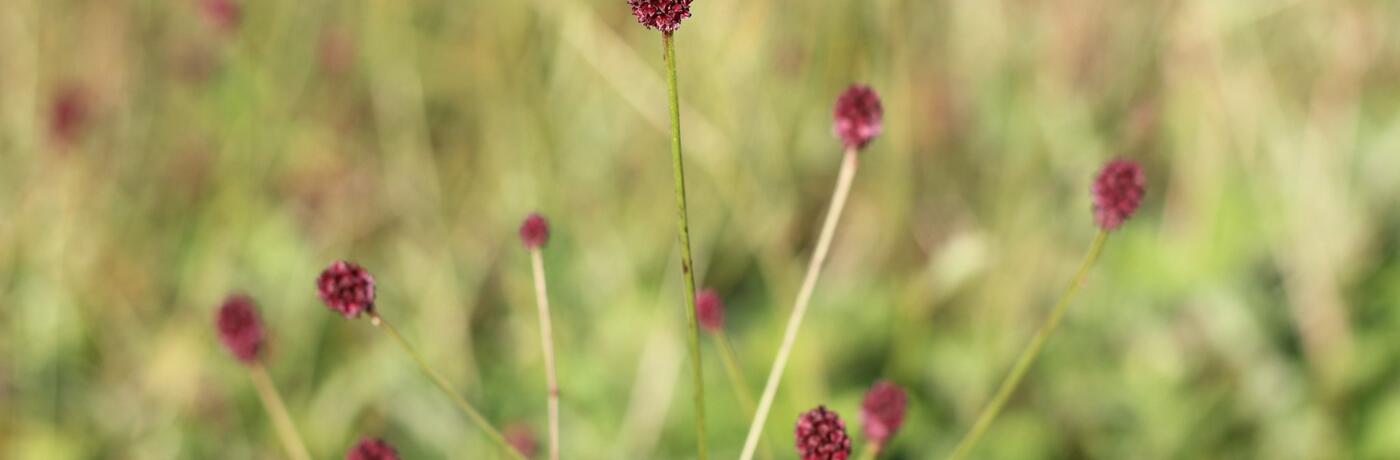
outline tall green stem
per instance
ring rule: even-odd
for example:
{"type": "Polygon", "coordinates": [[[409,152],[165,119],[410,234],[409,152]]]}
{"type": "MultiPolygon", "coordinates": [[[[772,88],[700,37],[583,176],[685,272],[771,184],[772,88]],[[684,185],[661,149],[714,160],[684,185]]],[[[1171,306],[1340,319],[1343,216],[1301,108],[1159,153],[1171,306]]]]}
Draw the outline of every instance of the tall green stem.
{"type": "Polygon", "coordinates": [[[1030,342],[1022,352],[989,404],[982,411],[972,427],[959,443],[949,458],[955,460],[966,458],[997,416],[1045,344],[1048,338],[1057,327],[1063,317],[1069,303],[1099,255],[1108,235],[1108,231],[1100,230],[1093,241],[1087,254],[1078,270],[1051,310],[1049,315],[1040,326],[1030,342]]]}
{"type": "Polygon", "coordinates": [[[550,443],[549,448],[549,460],[558,460],[560,455],[559,404],[559,388],[557,379],[551,321],[545,274],[540,247],[534,247],[530,251],[539,322],[544,362],[546,368],[547,404],[550,443]]]}
{"type": "Polygon", "coordinates": [[[483,417],[466,399],[453,389],[443,377],[430,367],[422,357],[399,332],[396,328],[386,321],[376,313],[370,312],[371,323],[389,333],[396,341],[414,360],[425,374],[445,393],[449,396],[458,407],[475,424],[510,458],[517,460],[526,460],[516,449],[509,444],[502,434],[483,417]]]}
{"type": "Polygon", "coordinates": [[[310,460],[310,456],[304,443],[295,428],[290,415],[264,365],[258,361],[249,366],[249,371],[255,387],[263,404],[270,414],[279,437],[289,457],[294,460],[310,460]]]}
{"type": "Polygon", "coordinates": [[[682,257],[681,266],[684,285],[684,302],[694,383],[694,411],[697,442],[697,459],[707,460],[707,447],[705,417],[703,375],[695,308],[695,286],[688,228],[680,121],[680,115],[675,54],[672,34],[664,31],[663,36],[664,56],[669,97],[671,136],[671,144],[678,231],[682,257]]]}

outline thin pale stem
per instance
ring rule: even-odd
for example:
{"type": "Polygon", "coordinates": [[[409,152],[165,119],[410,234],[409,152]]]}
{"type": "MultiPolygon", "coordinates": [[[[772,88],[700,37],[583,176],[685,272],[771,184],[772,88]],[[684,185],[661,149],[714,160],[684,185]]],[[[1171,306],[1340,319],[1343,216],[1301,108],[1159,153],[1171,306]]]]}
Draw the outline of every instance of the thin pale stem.
{"type": "Polygon", "coordinates": [[[294,460],[310,460],[310,456],[301,437],[297,432],[287,409],[281,398],[277,389],[262,363],[254,361],[249,367],[249,373],[262,403],[271,416],[276,431],[287,453],[288,457],[294,460]]]}
{"type": "Polygon", "coordinates": [[[1078,270],[1034,335],[1031,341],[1021,353],[989,404],[983,409],[972,427],[959,443],[949,458],[954,459],[962,459],[968,456],[1004,406],[1063,317],[1070,301],[1072,299],[1099,255],[1108,235],[1108,231],[1100,230],[1093,241],[1086,256],[1078,270]]]}
{"type": "Polygon", "coordinates": [[[707,459],[707,449],[704,398],[703,375],[695,309],[695,286],[688,228],[678,93],[676,77],[677,73],[673,38],[671,33],[663,33],[663,42],[669,98],[672,158],[676,200],[678,233],[681,249],[685,313],[687,317],[688,344],[691,357],[694,382],[694,405],[697,448],[697,459],[702,460],[707,459]]]}
{"type": "Polygon", "coordinates": [[[539,318],[542,347],[546,369],[550,445],[549,450],[549,459],[554,460],[559,460],[559,389],[557,380],[549,303],[547,293],[545,273],[540,249],[536,247],[530,250],[532,263],[537,309],[539,318]]]}
{"type": "MultiPolygon", "coordinates": [[[[755,409],[755,404],[751,393],[746,384],[747,380],[737,362],[737,354],[734,352],[727,334],[721,329],[711,336],[719,349],[721,360],[726,370],[732,387],[745,415],[749,418],[753,416],[755,409]]],[[[765,440],[760,456],[766,460],[774,459],[771,449],[765,440]]]]}
{"type": "Polygon", "coordinates": [[[865,448],[862,452],[859,458],[861,460],[872,460],[876,459],[882,450],[884,443],[872,441],[865,448]]]}
{"type": "Polygon", "coordinates": [[[509,444],[502,434],[483,417],[466,399],[453,389],[443,377],[430,367],[422,357],[401,334],[396,328],[376,313],[370,312],[371,323],[389,333],[401,347],[411,356],[421,369],[442,391],[448,395],[458,407],[475,424],[510,458],[518,460],[526,460],[516,449],[509,444]]]}
{"type": "Polygon", "coordinates": [[[854,149],[847,149],[844,155],[830,206],[811,260],[788,321],[783,339],[771,369],[740,458],[744,460],[752,459],[781,379],[821,270],[827,256],[858,165],[858,151],[854,149]]]}

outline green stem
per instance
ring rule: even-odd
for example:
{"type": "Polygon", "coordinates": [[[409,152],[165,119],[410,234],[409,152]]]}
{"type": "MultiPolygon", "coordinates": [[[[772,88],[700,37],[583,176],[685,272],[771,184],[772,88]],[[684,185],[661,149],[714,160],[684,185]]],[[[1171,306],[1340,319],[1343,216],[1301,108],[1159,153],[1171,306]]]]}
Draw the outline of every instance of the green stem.
{"type": "Polygon", "coordinates": [[[672,158],[677,212],[678,234],[681,247],[681,266],[684,285],[684,300],[694,384],[694,405],[697,448],[697,459],[707,460],[703,375],[695,309],[695,286],[688,228],[681,136],[679,103],[676,74],[676,63],[672,33],[662,33],[669,98],[672,158]]]}
{"type": "Polygon", "coordinates": [[[969,431],[959,443],[949,458],[955,460],[966,458],[999,413],[1044,346],[1049,336],[1056,328],[1063,317],[1069,303],[1099,255],[1108,235],[1108,231],[1100,230],[1093,241],[1086,256],[1078,270],[1051,310],[1050,314],[1040,326],[1030,342],[1022,352],[990,402],[982,411],[969,431]]]}
{"type": "Polygon", "coordinates": [[[545,273],[540,247],[535,247],[530,250],[541,338],[544,363],[546,368],[547,404],[550,443],[549,448],[549,460],[558,460],[560,453],[559,440],[560,436],[559,423],[559,388],[557,379],[552,330],[552,324],[548,299],[545,273]]]}
{"type": "Polygon", "coordinates": [[[270,414],[277,433],[289,457],[294,460],[310,460],[310,456],[303,441],[297,432],[288,411],[264,365],[258,362],[249,365],[250,375],[261,400],[266,409],[270,414]]]}
{"type": "Polygon", "coordinates": [[[526,460],[515,448],[511,446],[500,432],[495,428],[463,397],[453,389],[443,377],[431,368],[418,352],[407,341],[396,328],[376,313],[370,312],[371,323],[389,333],[396,341],[414,360],[425,374],[445,393],[451,398],[458,407],[510,458],[517,460],[526,460]]]}
{"type": "MultiPolygon", "coordinates": [[[[755,410],[755,403],[753,397],[746,384],[746,379],[741,369],[737,364],[737,354],[734,352],[726,333],[721,329],[712,336],[719,349],[721,360],[729,377],[730,382],[746,416],[753,417],[755,410]]],[[[770,460],[774,458],[770,447],[766,439],[761,442],[762,447],[758,454],[765,460],[770,460]]]]}

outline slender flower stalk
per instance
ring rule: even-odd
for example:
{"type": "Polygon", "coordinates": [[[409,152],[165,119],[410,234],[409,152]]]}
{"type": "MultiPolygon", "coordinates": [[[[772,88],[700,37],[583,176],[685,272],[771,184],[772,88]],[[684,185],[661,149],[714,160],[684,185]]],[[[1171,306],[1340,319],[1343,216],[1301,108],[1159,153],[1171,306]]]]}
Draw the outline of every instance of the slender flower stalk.
{"type": "Polygon", "coordinates": [[[1091,188],[1093,216],[1095,221],[1100,228],[1079,268],[1027,346],[1018,357],[1011,370],[988,404],[982,411],[968,432],[962,439],[951,454],[950,459],[962,459],[968,456],[1004,406],[1032,363],[1062,319],[1069,304],[1098,257],[1110,233],[1118,228],[1137,211],[1145,194],[1146,178],[1140,165],[1132,160],[1117,158],[1106,163],[1097,176],[1091,188]]]}
{"type": "Polygon", "coordinates": [[[345,261],[335,261],[320,274],[316,281],[318,295],[330,309],[352,319],[363,315],[368,316],[371,324],[386,331],[406,353],[410,356],[435,385],[450,397],[460,410],[510,458],[518,460],[526,459],[510,445],[500,431],[493,426],[437,372],[433,369],[392,324],[382,318],[376,309],[375,298],[375,282],[373,276],[357,264],[345,261]]]}
{"type": "Polygon", "coordinates": [[[765,422],[772,405],[785,368],[807,309],[818,278],[827,256],[854,177],[858,166],[858,149],[848,148],[845,153],[831,203],[816,246],[793,309],[790,315],[783,338],[776,357],[770,370],[767,381],[751,424],[741,456],[741,460],[752,460],[765,422]]]}
{"type": "Polygon", "coordinates": [[[263,325],[257,313],[253,300],[246,295],[237,294],[227,297],[216,313],[215,325],[221,341],[234,357],[246,366],[261,402],[272,418],[274,427],[289,458],[296,460],[309,460],[310,456],[275,385],[262,364],[265,336],[263,325]]]}
{"type": "Polygon", "coordinates": [[[681,248],[681,266],[684,288],[685,310],[687,316],[688,344],[691,357],[694,391],[694,411],[698,459],[705,460],[708,456],[706,433],[703,374],[695,308],[695,285],[689,236],[682,150],[676,63],[673,37],[671,32],[662,32],[669,98],[671,133],[671,144],[678,231],[678,236],[681,248]]]}
{"type": "Polygon", "coordinates": [[[530,214],[519,229],[522,241],[529,251],[531,257],[535,292],[544,360],[546,369],[547,397],[550,441],[549,448],[549,459],[559,460],[559,389],[557,380],[551,321],[545,274],[541,250],[548,239],[548,223],[540,214],[530,214]]]}
{"type": "Polygon", "coordinates": [[[265,367],[260,363],[255,363],[248,366],[250,375],[262,403],[271,416],[276,431],[289,457],[295,460],[310,460],[310,456],[300,436],[296,430],[289,413],[265,367]]]}
{"type": "Polygon", "coordinates": [[[1049,315],[1037,330],[1031,341],[1021,353],[989,404],[984,408],[969,431],[961,440],[949,458],[954,459],[966,458],[999,413],[1043,347],[1048,338],[1060,322],[1071,300],[1099,255],[1108,234],[1108,230],[1100,230],[1090,246],[1089,251],[1076,273],[1051,310],[1049,315]]]}

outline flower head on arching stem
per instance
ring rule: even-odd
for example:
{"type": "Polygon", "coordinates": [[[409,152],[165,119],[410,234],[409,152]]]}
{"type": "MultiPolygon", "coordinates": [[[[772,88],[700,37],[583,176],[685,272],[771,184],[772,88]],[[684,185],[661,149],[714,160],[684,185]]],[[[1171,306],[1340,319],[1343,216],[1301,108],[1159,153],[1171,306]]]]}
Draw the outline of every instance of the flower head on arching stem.
{"type": "Polygon", "coordinates": [[[245,364],[252,364],[257,360],[262,350],[265,334],[261,321],[256,312],[253,301],[250,297],[240,294],[228,296],[217,311],[216,320],[216,325],[221,342],[237,359],[245,364]]]}
{"type": "Polygon", "coordinates": [[[1095,221],[1104,231],[1112,231],[1121,225],[1137,210],[1145,194],[1146,178],[1140,165],[1132,160],[1118,158],[1108,162],[1096,177],[1092,186],[1093,208],[1095,221]]]}
{"type": "Polygon", "coordinates": [[[875,91],[866,85],[852,84],[838,98],[833,109],[833,129],[838,138],[840,138],[847,149],[862,149],[881,133],[883,111],[881,101],[875,91]]]}
{"type": "Polygon", "coordinates": [[[375,281],[372,275],[358,265],[347,261],[339,260],[334,262],[321,273],[317,280],[318,297],[330,308],[348,318],[356,318],[362,313],[374,314],[375,288],[375,281]]]}

